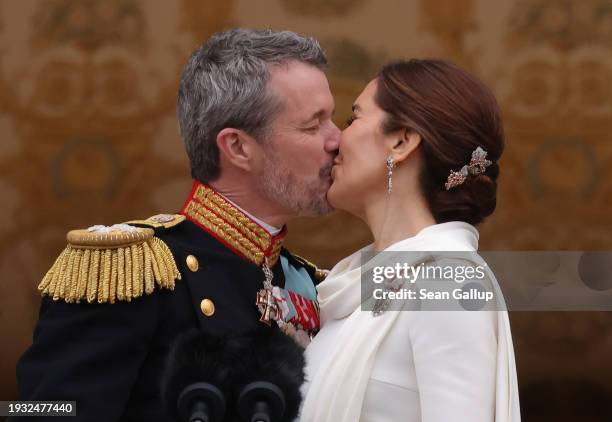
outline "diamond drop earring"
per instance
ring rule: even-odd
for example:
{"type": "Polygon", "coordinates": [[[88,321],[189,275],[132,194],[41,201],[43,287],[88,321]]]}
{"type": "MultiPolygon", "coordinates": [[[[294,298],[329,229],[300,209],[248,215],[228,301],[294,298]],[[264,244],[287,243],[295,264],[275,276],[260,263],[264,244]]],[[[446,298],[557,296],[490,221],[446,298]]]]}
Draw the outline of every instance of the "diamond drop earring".
{"type": "Polygon", "coordinates": [[[389,195],[392,191],[392,177],[393,173],[394,163],[393,159],[391,155],[389,155],[386,160],[387,171],[388,181],[388,193],[389,195]]]}

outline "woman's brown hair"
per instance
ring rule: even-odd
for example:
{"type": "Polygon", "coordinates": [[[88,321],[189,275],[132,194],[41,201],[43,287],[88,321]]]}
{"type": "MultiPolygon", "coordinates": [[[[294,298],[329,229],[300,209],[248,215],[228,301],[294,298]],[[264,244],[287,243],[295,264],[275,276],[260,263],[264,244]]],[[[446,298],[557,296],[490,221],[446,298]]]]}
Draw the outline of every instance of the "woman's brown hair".
{"type": "Polygon", "coordinates": [[[379,72],[375,102],[387,113],[382,128],[385,134],[404,129],[414,130],[423,138],[420,147],[423,164],[420,180],[421,190],[437,223],[451,221],[463,221],[476,225],[493,212],[496,206],[496,191],[499,172],[498,161],[504,149],[504,134],[500,110],[493,94],[483,83],[465,71],[447,61],[430,59],[412,60],[389,63],[379,72]],[[445,190],[445,183],[451,170],[458,171],[470,161],[472,152],[479,146],[488,152],[487,159],[493,161],[484,174],[468,176],[464,183],[449,190],[445,190]]]}

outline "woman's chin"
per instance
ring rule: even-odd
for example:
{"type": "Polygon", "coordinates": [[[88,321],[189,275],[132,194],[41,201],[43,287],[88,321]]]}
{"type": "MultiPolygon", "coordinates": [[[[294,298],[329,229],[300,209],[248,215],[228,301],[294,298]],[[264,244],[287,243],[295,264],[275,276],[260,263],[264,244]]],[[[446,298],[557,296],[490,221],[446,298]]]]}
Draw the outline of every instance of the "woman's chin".
{"type": "Polygon", "coordinates": [[[327,200],[330,205],[337,210],[347,210],[346,196],[342,192],[343,190],[340,183],[336,180],[333,180],[331,185],[327,193],[327,200]]]}

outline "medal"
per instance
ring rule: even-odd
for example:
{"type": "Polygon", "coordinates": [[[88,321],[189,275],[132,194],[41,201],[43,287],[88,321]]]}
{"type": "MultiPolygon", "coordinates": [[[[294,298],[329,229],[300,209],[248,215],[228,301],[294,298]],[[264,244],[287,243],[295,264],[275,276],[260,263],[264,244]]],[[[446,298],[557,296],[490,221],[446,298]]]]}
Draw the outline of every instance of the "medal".
{"type": "Polygon", "coordinates": [[[272,292],[273,287],[272,285],[273,273],[269,266],[267,256],[261,266],[261,267],[265,277],[263,284],[263,288],[257,294],[256,303],[261,315],[259,320],[269,326],[270,326],[272,319],[277,320],[279,312],[278,306],[272,292]]]}
{"type": "Polygon", "coordinates": [[[256,303],[261,315],[259,320],[269,326],[270,326],[272,320],[277,320],[278,314],[278,306],[276,300],[273,296],[272,291],[264,288],[259,290],[257,294],[256,303]]]}

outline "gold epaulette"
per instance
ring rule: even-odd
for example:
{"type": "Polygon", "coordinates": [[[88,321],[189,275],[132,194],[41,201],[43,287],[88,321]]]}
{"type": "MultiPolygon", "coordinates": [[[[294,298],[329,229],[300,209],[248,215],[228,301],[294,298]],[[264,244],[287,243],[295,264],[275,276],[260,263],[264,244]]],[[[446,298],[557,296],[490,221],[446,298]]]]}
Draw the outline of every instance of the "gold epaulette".
{"type": "Polygon", "coordinates": [[[303,265],[309,267],[313,270],[315,278],[319,282],[323,281],[327,276],[329,274],[329,270],[325,269],[322,269],[318,267],[313,263],[305,258],[297,254],[291,253],[294,258],[303,265]]]}
{"type": "Polygon", "coordinates": [[[85,300],[90,303],[113,303],[117,301],[128,301],[154,291],[156,287],[173,290],[175,286],[175,280],[180,279],[181,275],[171,252],[165,242],[154,236],[153,228],[141,228],[123,224],[108,226],[94,226],[84,230],[72,230],[67,235],[68,245],[60,255],[37,288],[44,294],[56,300],[61,299],[68,303],[78,303],[85,300]]]}

